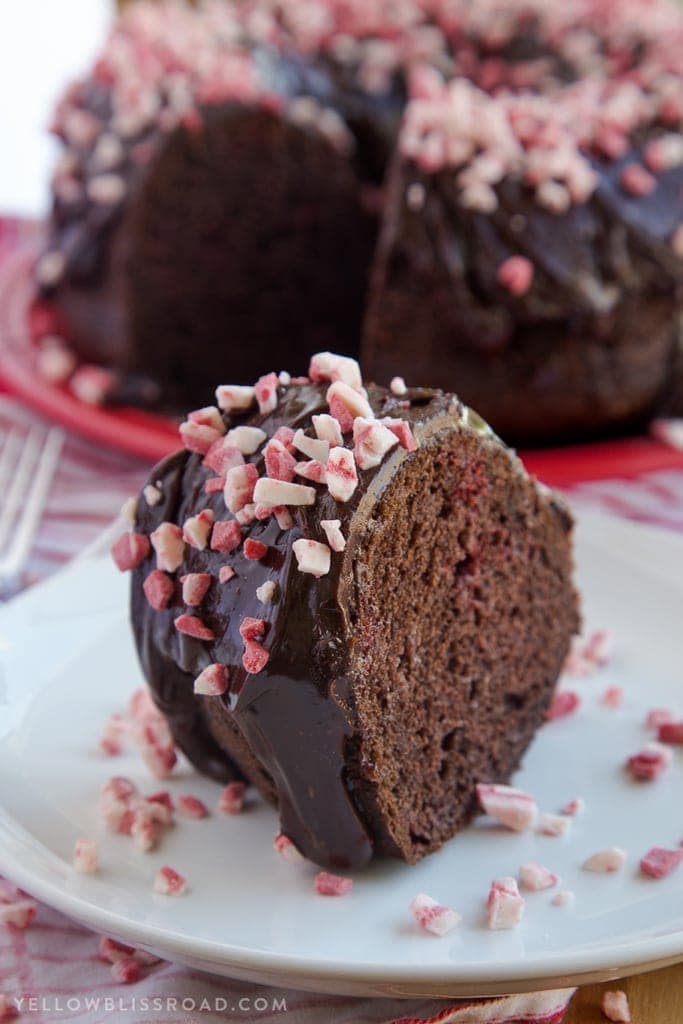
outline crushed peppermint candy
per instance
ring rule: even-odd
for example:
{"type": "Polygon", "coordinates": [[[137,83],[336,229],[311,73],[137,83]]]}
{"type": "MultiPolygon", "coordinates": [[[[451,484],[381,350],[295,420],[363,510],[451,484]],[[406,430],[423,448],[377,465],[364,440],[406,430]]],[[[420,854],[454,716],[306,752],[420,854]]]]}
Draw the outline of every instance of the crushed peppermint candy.
{"type": "Polygon", "coordinates": [[[346,541],[341,530],[341,520],[320,520],[320,526],[325,534],[330,549],[335,552],[341,552],[345,550],[346,545],[346,541]]]}
{"type": "Polygon", "coordinates": [[[221,792],[218,805],[218,809],[221,814],[234,815],[242,813],[245,804],[246,784],[240,781],[234,781],[227,784],[221,792]]]}
{"type": "Polygon", "coordinates": [[[624,697],[624,692],[622,687],[616,686],[610,686],[603,692],[601,700],[605,706],[614,709],[618,709],[623,705],[624,697]]]}
{"type": "Polygon", "coordinates": [[[291,864],[302,863],[305,859],[291,839],[281,832],[274,837],[273,844],[274,849],[282,859],[291,864]]]}
{"type": "Polygon", "coordinates": [[[627,769],[635,780],[641,782],[647,782],[654,781],[667,771],[673,760],[673,755],[671,749],[662,744],[653,742],[649,744],[636,754],[630,756],[626,763],[627,769]]]}
{"type": "Polygon", "coordinates": [[[390,383],[390,389],[393,394],[398,397],[404,397],[407,393],[407,387],[404,378],[400,376],[395,376],[390,383]]]}
{"type": "Polygon", "coordinates": [[[73,865],[75,870],[80,873],[87,874],[91,874],[96,872],[98,867],[98,847],[95,841],[82,838],[76,839],[73,855],[73,865]]]}
{"type": "Polygon", "coordinates": [[[223,584],[228,582],[236,576],[236,573],[233,567],[228,565],[229,566],[222,566],[219,570],[219,582],[223,584]]]}
{"type": "Polygon", "coordinates": [[[353,880],[324,871],[322,871],[316,875],[314,882],[314,889],[318,894],[326,896],[342,896],[347,894],[352,890],[353,884],[353,880]]]}
{"type": "Polygon", "coordinates": [[[150,536],[151,543],[156,553],[157,563],[157,569],[168,572],[176,572],[183,560],[185,552],[185,542],[183,538],[183,532],[179,526],[169,522],[163,522],[150,536]]]}
{"type": "Polygon", "coordinates": [[[224,664],[214,663],[205,668],[196,678],[194,682],[194,694],[212,696],[220,696],[227,691],[229,684],[229,676],[227,667],[224,664]]]}
{"type": "Polygon", "coordinates": [[[486,907],[488,926],[491,930],[505,930],[514,928],[520,923],[524,912],[525,902],[519,891],[517,883],[514,878],[507,876],[492,882],[487,900],[486,907]]]}
{"type": "Polygon", "coordinates": [[[256,453],[266,440],[268,435],[260,428],[242,425],[234,428],[228,431],[226,437],[227,444],[235,448],[243,455],[250,455],[256,453]]]}
{"type": "Polygon", "coordinates": [[[658,847],[653,847],[640,859],[639,866],[642,873],[656,879],[667,877],[677,869],[683,861],[683,848],[669,849],[658,847]]]}
{"type": "Polygon", "coordinates": [[[519,877],[521,886],[529,891],[536,892],[551,888],[559,884],[559,876],[554,873],[547,868],[535,862],[529,862],[520,866],[519,873],[519,877]]]}
{"type": "Polygon", "coordinates": [[[537,833],[552,837],[560,837],[566,835],[570,829],[572,820],[570,816],[563,814],[558,815],[546,812],[544,812],[539,815],[537,827],[537,833]]]}
{"type": "Polygon", "coordinates": [[[224,492],[225,502],[230,512],[237,513],[252,501],[255,488],[260,481],[257,466],[248,463],[243,465],[234,466],[227,471],[224,492]]]}
{"type": "Polygon", "coordinates": [[[168,896],[178,896],[184,893],[187,889],[187,882],[185,878],[171,867],[167,866],[163,866],[156,874],[153,885],[153,890],[157,893],[168,896]]]}
{"type": "Polygon", "coordinates": [[[184,541],[192,547],[198,550],[205,550],[207,546],[209,538],[214,522],[214,513],[209,509],[205,509],[185,520],[182,530],[182,537],[184,541]]]}
{"type": "Polygon", "coordinates": [[[163,494],[159,485],[148,484],[144,487],[142,492],[146,502],[151,507],[155,507],[163,499],[163,494]]]}
{"type": "Polygon", "coordinates": [[[507,785],[481,783],[476,786],[477,797],[484,812],[508,829],[519,832],[527,831],[534,826],[538,817],[538,806],[533,797],[528,794],[507,785]]]}
{"type": "Polygon", "coordinates": [[[339,502],[345,503],[351,498],[357,488],[358,482],[354,452],[344,447],[333,447],[330,452],[326,468],[326,477],[328,489],[332,497],[339,502]]]}
{"type": "Polygon", "coordinates": [[[520,297],[527,293],[531,287],[534,275],[534,266],[528,258],[521,256],[509,256],[498,268],[496,276],[498,283],[515,297],[520,297]]]}
{"type": "Polygon", "coordinates": [[[569,716],[577,711],[581,704],[581,699],[575,691],[569,690],[561,690],[555,693],[551,704],[546,714],[547,721],[551,722],[569,716]]]}
{"type": "Polygon", "coordinates": [[[338,420],[328,414],[319,414],[312,417],[313,426],[318,439],[326,442],[332,447],[336,447],[343,446],[343,437],[338,420]]]}
{"type": "Polygon", "coordinates": [[[212,579],[211,574],[207,573],[190,573],[182,576],[180,580],[182,587],[182,595],[184,603],[189,606],[194,607],[199,606],[202,602],[211,585],[212,579]]]}
{"type": "Polygon", "coordinates": [[[573,817],[583,813],[585,809],[585,800],[581,797],[576,797],[567,802],[561,810],[561,815],[566,816],[573,817]]]}
{"type": "Polygon", "coordinates": [[[132,570],[141,564],[150,553],[150,539],[143,534],[136,533],[131,531],[121,535],[111,548],[111,555],[118,569],[123,572],[132,570]]]}
{"type": "Polygon", "coordinates": [[[174,619],[174,625],[177,631],[190,637],[205,641],[210,641],[216,638],[213,631],[203,623],[201,619],[197,616],[183,614],[174,619]]]}
{"type": "Polygon", "coordinates": [[[141,966],[138,960],[131,958],[123,958],[114,962],[111,967],[111,974],[114,981],[123,984],[133,984],[140,980],[141,974],[141,966]]]}
{"type": "Polygon", "coordinates": [[[418,894],[410,904],[410,912],[422,930],[440,937],[451,931],[461,920],[461,916],[456,912],[447,906],[440,904],[427,894],[418,894]]]}
{"type": "Polygon", "coordinates": [[[683,720],[673,721],[663,722],[659,724],[657,733],[659,742],[674,745],[683,745],[683,720]]]}
{"type": "Polygon", "coordinates": [[[303,538],[301,538],[293,543],[292,548],[297,562],[297,566],[300,572],[310,574],[318,578],[329,573],[331,565],[331,550],[327,544],[303,538]]]}
{"type": "Polygon", "coordinates": [[[194,820],[200,820],[209,816],[209,811],[205,803],[196,796],[188,794],[184,794],[177,797],[175,804],[177,813],[182,817],[194,820]]]}
{"type": "Polygon", "coordinates": [[[575,895],[573,891],[569,890],[564,890],[555,894],[550,901],[552,906],[559,907],[564,907],[572,905],[575,899],[575,895]]]}
{"type": "Polygon", "coordinates": [[[582,863],[583,870],[598,873],[616,873],[623,867],[627,856],[625,851],[618,847],[610,847],[593,854],[582,863]]]}
{"type": "Polygon", "coordinates": [[[24,898],[8,903],[0,903],[0,925],[4,925],[19,930],[26,930],[33,922],[37,914],[38,908],[37,904],[32,899],[24,898]]]}
{"type": "Polygon", "coordinates": [[[315,504],[316,498],[316,492],[314,488],[308,486],[266,477],[261,477],[255,484],[253,495],[256,502],[272,508],[280,506],[311,506],[315,504]]]}
{"type": "Polygon", "coordinates": [[[271,603],[276,597],[278,588],[276,583],[272,581],[267,581],[257,587],[255,592],[258,600],[264,603],[271,603]]]}
{"type": "Polygon", "coordinates": [[[216,388],[215,394],[218,407],[225,412],[229,413],[247,411],[255,404],[256,400],[255,392],[254,388],[250,386],[230,385],[221,385],[216,388]]]}
{"type": "Polygon", "coordinates": [[[380,464],[389,450],[398,444],[398,437],[390,430],[380,422],[374,419],[366,419],[358,415],[353,422],[354,454],[357,466],[362,470],[374,468],[380,464]]]}
{"type": "Polygon", "coordinates": [[[631,1019],[630,1009],[626,993],[622,990],[610,990],[603,993],[601,1004],[601,1009],[605,1018],[615,1024],[631,1024],[631,1019]]]}

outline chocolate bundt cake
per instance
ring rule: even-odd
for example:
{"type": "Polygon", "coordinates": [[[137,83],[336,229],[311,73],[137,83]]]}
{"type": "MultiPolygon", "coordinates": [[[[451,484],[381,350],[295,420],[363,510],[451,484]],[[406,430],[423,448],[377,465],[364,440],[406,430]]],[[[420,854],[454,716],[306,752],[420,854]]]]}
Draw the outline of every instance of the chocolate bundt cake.
{"type": "Polygon", "coordinates": [[[252,387],[218,387],[218,406],[192,412],[180,431],[186,448],[157,465],[140,497],[133,528],[112,549],[120,569],[132,569],[132,623],[143,672],[177,742],[197,768],[218,780],[249,780],[279,809],[282,831],[304,856],[326,867],[359,867],[375,853],[415,862],[454,835],[476,814],[476,783],[509,780],[544,716],[577,623],[577,599],[572,585],[571,518],[561,502],[529,478],[516,456],[455,395],[425,388],[363,386],[355,361],[325,353],[312,358],[309,379],[269,374],[252,387]]]}
{"type": "Polygon", "coordinates": [[[681,362],[683,277],[683,13],[665,0],[313,0],[220,0],[197,7],[140,1],[126,10],[91,74],[67,91],[53,126],[66,145],[53,182],[54,202],[48,247],[36,269],[42,296],[51,303],[81,358],[114,366],[119,375],[118,398],[175,407],[207,401],[212,380],[224,375],[246,383],[275,359],[282,337],[298,373],[322,346],[359,355],[369,377],[438,380],[476,406],[506,438],[527,443],[575,437],[638,425],[671,401],[681,362]]]}

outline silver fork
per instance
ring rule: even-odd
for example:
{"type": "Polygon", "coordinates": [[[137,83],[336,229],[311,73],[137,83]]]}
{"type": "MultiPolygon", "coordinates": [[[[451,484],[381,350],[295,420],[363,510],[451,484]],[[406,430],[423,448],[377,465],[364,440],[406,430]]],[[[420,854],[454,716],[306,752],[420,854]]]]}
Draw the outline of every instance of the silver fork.
{"type": "Polygon", "coordinates": [[[0,595],[7,597],[18,588],[19,578],[30,554],[43,514],[64,441],[64,432],[58,428],[51,428],[47,433],[39,427],[32,428],[28,434],[15,427],[0,438],[0,595]]]}

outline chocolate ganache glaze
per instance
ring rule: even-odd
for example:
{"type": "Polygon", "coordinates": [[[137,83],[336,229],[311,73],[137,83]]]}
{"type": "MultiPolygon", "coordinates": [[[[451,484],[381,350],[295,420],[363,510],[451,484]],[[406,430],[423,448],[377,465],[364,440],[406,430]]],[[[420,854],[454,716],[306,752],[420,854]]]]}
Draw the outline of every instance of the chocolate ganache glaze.
{"type": "MultiPolygon", "coordinates": [[[[358,471],[358,486],[349,502],[337,503],[325,487],[318,487],[315,506],[292,508],[294,527],[283,531],[274,516],[252,522],[244,534],[269,546],[263,560],[247,559],[242,548],[227,555],[186,546],[181,572],[211,573],[212,584],[201,605],[201,619],[216,635],[210,643],[178,632],[173,622],[183,609],[179,583],[168,607],[156,612],[143,596],[142,583],[154,565],[153,551],[136,569],[132,581],[132,621],[141,663],[155,700],[168,719],[177,743],[200,770],[220,780],[242,778],[242,771],[221,749],[216,739],[221,730],[238,728],[249,748],[248,761],[258,760],[263,791],[277,800],[283,831],[307,858],[329,867],[358,867],[372,858],[373,842],[359,812],[345,767],[345,744],[354,731],[354,707],[349,685],[349,653],[353,643],[349,614],[353,559],[365,521],[409,452],[397,445],[376,469],[358,471]],[[345,553],[333,555],[331,572],[318,578],[298,570],[292,544],[300,538],[324,538],[319,523],[327,519],[341,519],[341,531],[348,539],[345,553]],[[265,619],[268,662],[258,674],[248,674],[242,664],[244,644],[239,627],[246,615],[265,619]],[[193,680],[214,661],[229,666],[229,688],[222,697],[197,697],[193,692],[193,680]],[[265,605],[256,597],[256,588],[269,581],[277,583],[277,597],[265,605]],[[219,569],[229,563],[236,575],[224,585],[218,582],[219,569]]],[[[227,517],[222,492],[206,496],[204,485],[213,474],[202,465],[202,456],[184,450],[166,459],[152,472],[149,482],[161,491],[161,500],[152,507],[141,497],[135,530],[149,536],[163,521],[181,525],[204,508],[212,510],[217,521],[227,517]]],[[[394,417],[409,421],[420,448],[452,431],[476,432],[494,445],[504,447],[481,420],[452,396],[437,390],[410,389],[399,399],[387,390],[370,385],[367,396],[376,417],[394,417]]],[[[307,383],[281,387],[275,412],[225,419],[232,426],[245,422],[263,429],[270,439],[279,427],[310,427],[312,414],[327,413],[326,386],[307,383]]],[[[263,456],[259,452],[249,458],[263,473],[263,456]]]]}

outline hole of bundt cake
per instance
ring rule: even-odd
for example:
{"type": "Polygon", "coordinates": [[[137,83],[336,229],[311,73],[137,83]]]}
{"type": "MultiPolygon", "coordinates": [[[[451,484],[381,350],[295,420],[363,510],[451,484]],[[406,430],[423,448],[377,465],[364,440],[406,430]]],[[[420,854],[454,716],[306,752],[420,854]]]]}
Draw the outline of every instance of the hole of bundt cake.
{"type": "Polygon", "coordinates": [[[377,836],[379,851],[417,860],[452,836],[476,812],[475,782],[508,779],[544,716],[574,622],[574,607],[562,582],[565,568],[562,525],[552,512],[540,512],[533,491],[502,450],[464,433],[454,435],[425,446],[399,469],[366,527],[354,565],[355,667],[354,697],[359,727],[349,746],[349,770],[355,797],[377,836]]]}
{"type": "Polygon", "coordinates": [[[168,402],[174,401],[174,392],[206,402],[220,379],[250,383],[261,373],[282,368],[289,345],[296,355],[295,373],[306,373],[309,355],[324,348],[356,354],[369,264],[374,243],[375,223],[362,209],[359,182],[350,160],[314,130],[305,130],[262,110],[226,105],[206,109],[201,129],[193,133],[181,127],[161,144],[130,214],[130,273],[127,283],[135,340],[134,370],[151,372],[165,384],[168,402]]]}

